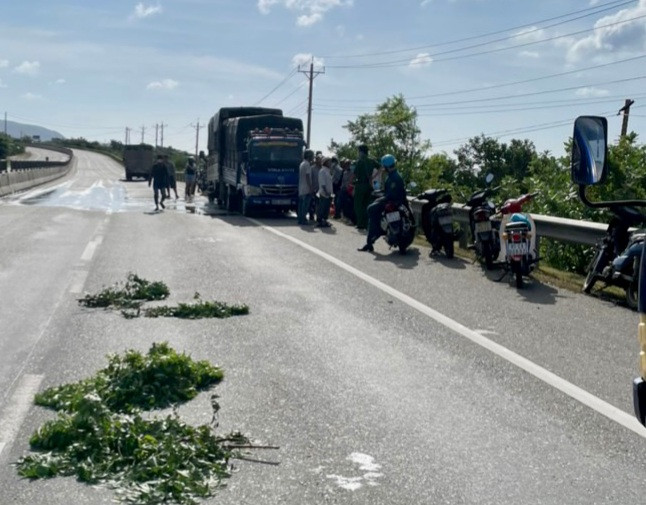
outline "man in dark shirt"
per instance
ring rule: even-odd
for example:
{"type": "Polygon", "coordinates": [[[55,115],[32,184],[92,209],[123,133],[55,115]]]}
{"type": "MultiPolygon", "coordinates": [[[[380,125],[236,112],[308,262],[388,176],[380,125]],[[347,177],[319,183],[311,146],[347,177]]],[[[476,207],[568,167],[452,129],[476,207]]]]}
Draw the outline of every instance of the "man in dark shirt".
{"type": "Polygon", "coordinates": [[[159,205],[163,210],[165,207],[163,203],[166,197],[166,190],[168,187],[169,182],[168,177],[168,170],[162,155],[158,155],[155,163],[153,164],[148,181],[149,188],[152,184],[154,191],[155,210],[159,210],[159,205]],[[161,192],[161,200],[158,198],[161,192]]]}
{"type": "Polygon", "coordinates": [[[373,244],[383,233],[381,226],[381,217],[387,202],[393,202],[397,207],[406,202],[406,191],[403,179],[396,169],[396,161],[393,155],[388,154],[382,157],[381,163],[388,173],[388,176],[385,183],[384,196],[375,200],[367,209],[368,219],[368,232],[366,245],[358,250],[370,252],[374,250],[373,244]]]}
{"type": "Polygon", "coordinates": [[[368,224],[368,218],[367,209],[371,199],[372,188],[370,183],[373,171],[379,164],[373,159],[368,157],[368,148],[365,144],[358,147],[358,159],[355,165],[354,190],[354,208],[357,222],[356,226],[360,229],[365,229],[368,224]]]}

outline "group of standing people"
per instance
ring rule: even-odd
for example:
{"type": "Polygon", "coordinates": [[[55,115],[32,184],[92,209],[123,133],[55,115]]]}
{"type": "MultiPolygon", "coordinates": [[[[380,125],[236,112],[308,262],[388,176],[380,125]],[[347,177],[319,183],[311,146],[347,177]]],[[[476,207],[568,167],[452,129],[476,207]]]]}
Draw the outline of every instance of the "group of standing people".
{"type": "Polygon", "coordinates": [[[334,218],[338,220],[348,206],[347,199],[351,198],[348,192],[348,186],[353,183],[353,209],[357,229],[368,230],[366,245],[358,250],[363,251],[372,251],[374,242],[382,233],[380,225],[381,214],[387,201],[392,201],[397,204],[406,203],[406,192],[403,180],[396,170],[396,159],[390,154],[383,156],[380,163],[368,156],[368,147],[361,144],[358,148],[358,158],[353,164],[346,158],[339,163],[337,157],[324,158],[320,152],[315,153],[309,149],[304,152],[304,158],[299,168],[299,187],[298,224],[305,226],[316,217],[316,226],[324,228],[331,226],[328,221],[332,199],[334,196],[335,212],[334,218]],[[373,190],[384,190],[383,196],[373,201],[373,190]]]}
{"type": "Polygon", "coordinates": [[[331,205],[334,197],[335,210],[335,218],[339,219],[339,212],[344,173],[349,170],[350,162],[344,159],[340,164],[336,156],[325,158],[320,151],[316,153],[309,149],[304,152],[304,158],[299,168],[299,198],[297,214],[299,225],[308,225],[310,221],[316,221],[316,226],[323,228],[330,227],[329,218],[331,205]]]}

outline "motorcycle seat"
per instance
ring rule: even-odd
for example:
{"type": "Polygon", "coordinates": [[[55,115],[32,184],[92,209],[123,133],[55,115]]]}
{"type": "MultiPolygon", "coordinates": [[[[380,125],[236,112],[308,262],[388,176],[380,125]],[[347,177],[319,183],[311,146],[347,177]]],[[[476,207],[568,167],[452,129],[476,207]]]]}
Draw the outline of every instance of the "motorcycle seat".
{"type": "Polygon", "coordinates": [[[505,227],[505,231],[530,231],[531,227],[527,222],[518,221],[520,222],[511,222],[507,223],[505,227]]]}

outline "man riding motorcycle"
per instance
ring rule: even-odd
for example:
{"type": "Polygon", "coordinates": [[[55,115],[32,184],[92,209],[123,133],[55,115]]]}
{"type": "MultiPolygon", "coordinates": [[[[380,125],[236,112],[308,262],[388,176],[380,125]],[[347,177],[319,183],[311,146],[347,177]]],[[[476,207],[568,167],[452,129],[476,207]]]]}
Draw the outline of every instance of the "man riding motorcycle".
{"type": "Polygon", "coordinates": [[[381,217],[383,213],[387,202],[391,202],[398,206],[407,202],[405,185],[403,180],[396,168],[396,160],[393,155],[387,154],[381,158],[381,164],[388,173],[384,187],[384,196],[376,199],[373,203],[368,206],[368,226],[367,243],[357,251],[370,252],[374,251],[373,243],[384,233],[381,227],[381,217]]]}

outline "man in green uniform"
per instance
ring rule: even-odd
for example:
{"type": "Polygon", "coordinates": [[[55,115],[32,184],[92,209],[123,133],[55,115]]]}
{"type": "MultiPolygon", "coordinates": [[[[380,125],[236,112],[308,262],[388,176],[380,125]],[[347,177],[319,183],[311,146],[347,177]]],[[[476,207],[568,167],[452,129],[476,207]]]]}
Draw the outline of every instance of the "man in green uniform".
{"type": "Polygon", "coordinates": [[[358,159],[355,165],[354,192],[354,208],[356,217],[357,229],[366,229],[368,224],[368,218],[367,209],[370,202],[370,198],[372,190],[371,183],[371,179],[374,169],[380,167],[377,161],[368,157],[368,147],[365,145],[360,145],[358,149],[358,159]]]}

